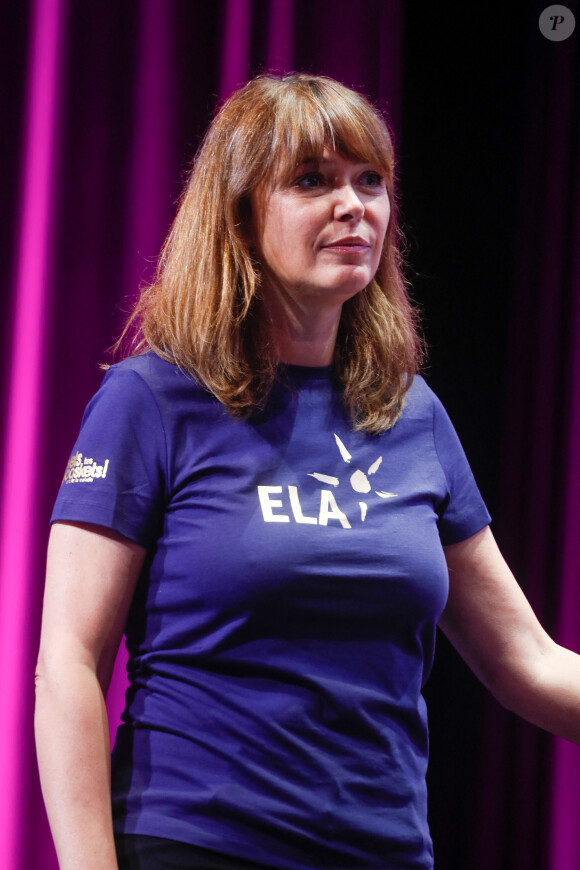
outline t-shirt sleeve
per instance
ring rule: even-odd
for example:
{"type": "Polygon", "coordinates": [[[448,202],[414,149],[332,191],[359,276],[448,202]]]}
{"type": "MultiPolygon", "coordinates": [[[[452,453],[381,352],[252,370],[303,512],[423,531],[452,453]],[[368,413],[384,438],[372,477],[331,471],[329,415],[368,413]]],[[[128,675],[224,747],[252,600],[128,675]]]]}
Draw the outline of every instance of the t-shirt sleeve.
{"type": "Polygon", "coordinates": [[[434,396],[434,407],[433,430],[436,451],[446,479],[448,492],[438,511],[439,517],[438,522],[440,538],[443,545],[449,545],[467,539],[490,523],[491,518],[476,483],[464,451],[454,428],[441,402],[434,396]]]}
{"type": "Polygon", "coordinates": [[[167,455],[164,430],[158,404],[150,388],[141,375],[132,370],[124,370],[113,367],[107,373],[99,390],[89,403],[84,414],[79,435],[68,463],[50,521],[90,522],[116,531],[131,540],[144,546],[150,543],[159,525],[165,504],[167,455]]]}

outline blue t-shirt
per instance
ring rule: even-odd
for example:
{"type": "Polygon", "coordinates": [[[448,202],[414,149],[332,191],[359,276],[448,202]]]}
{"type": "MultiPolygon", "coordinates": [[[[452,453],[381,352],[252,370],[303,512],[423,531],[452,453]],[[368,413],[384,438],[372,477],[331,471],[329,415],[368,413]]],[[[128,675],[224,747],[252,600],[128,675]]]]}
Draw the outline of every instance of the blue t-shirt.
{"type": "Polygon", "coordinates": [[[213,396],[179,369],[151,353],[112,366],[89,405],[51,519],[92,522],[113,529],[149,550],[126,623],[130,685],[113,755],[113,809],[115,830],[173,838],[273,867],[345,870],[432,868],[425,781],[428,750],[427,717],[421,690],[432,667],[436,624],[446,601],[449,581],[442,546],[468,538],[490,521],[455,433],[442,406],[420,376],[413,381],[401,420],[382,436],[355,432],[342,407],[341,391],[328,368],[283,367],[265,410],[247,422],[233,419],[213,396]]]}

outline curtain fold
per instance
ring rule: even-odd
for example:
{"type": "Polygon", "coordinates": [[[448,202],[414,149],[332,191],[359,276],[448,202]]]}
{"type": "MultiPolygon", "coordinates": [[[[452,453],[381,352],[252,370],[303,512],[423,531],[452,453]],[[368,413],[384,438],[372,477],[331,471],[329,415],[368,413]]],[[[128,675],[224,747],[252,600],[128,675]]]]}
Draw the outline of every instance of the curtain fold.
{"type": "Polygon", "coordinates": [[[238,87],[245,83],[249,75],[252,20],[252,0],[226,0],[224,15],[224,26],[222,48],[222,70],[220,88],[220,95],[224,100],[238,87]]]}
{"type": "Polygon", "coordinates": [[[34,596],[32,543],[37,523],[35,491],[38,475],[37,461],[41,436],[41,396],[44,384],[43,359],[46,350],[45,319],[49,301],[48,287],[51,258],[55,152],[58,146],[61,60],[64,22],[64,0],[36,0],[30,39],[25,131],[26,146],[22,169],[21,190],[10,379],[7,393],[1,502],[0,581],[0,656],[4,666],[0,670],[2,781],[0,792],[0,854],[7,867],[18,866],[21,839],[27,835],[22,809],[27,799],[28,769],[31,738],[34,650],[26,641],[34,596]]]}

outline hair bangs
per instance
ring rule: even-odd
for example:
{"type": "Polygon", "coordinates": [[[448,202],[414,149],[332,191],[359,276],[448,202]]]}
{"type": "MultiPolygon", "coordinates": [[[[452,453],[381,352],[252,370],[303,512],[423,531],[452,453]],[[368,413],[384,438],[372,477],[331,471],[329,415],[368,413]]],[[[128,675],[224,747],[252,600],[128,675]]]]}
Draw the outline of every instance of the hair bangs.
{"type": "Polygon", "coordinates": [[[337,150],[345,157],[378,166],[386,174],[388,181],[392,181],[394,161],[393,147],[385,122],[378,112],[356,94],[338,83],[323,79],[314,80],[302,76],[295,79],[292,86],[277,95],[278,99],[274,112],[274,129],[271,143],[273,160],[271,166],[272,174],[277,171],[289,176],[306,160],[321,160],[325,149],[337,150]]]}

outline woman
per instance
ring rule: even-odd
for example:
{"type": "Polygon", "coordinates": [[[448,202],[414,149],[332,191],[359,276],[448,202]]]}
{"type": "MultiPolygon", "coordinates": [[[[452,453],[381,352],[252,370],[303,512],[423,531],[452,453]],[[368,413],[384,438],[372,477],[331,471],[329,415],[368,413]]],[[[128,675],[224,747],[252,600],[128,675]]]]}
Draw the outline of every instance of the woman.
{"type": "Polygon", "coordinates": [[[217,115],[200,150],[152,287],[144,293],[133,316],[136,354],[112,367],[88,409],[54,509],[37,680],[37,738],[43,788],[62,869],[70,868],[431,868],[434,862],[426,817],[427,724],[421,689],[431,668],[437,621],[478,675],[503,703],[541,726],[580,741],[580,658],[554,644],[540,627],[493,541],[487,513],[448,417],[418,373],[422,349],[400,271],[392,144],[383,120],[364,98],[329,79],[296,74],[287,78],[259,77],[233,95],[217,115]],[[109,771],[104,697],[123,630],[128,640],[130,688],[109,771]]]}

